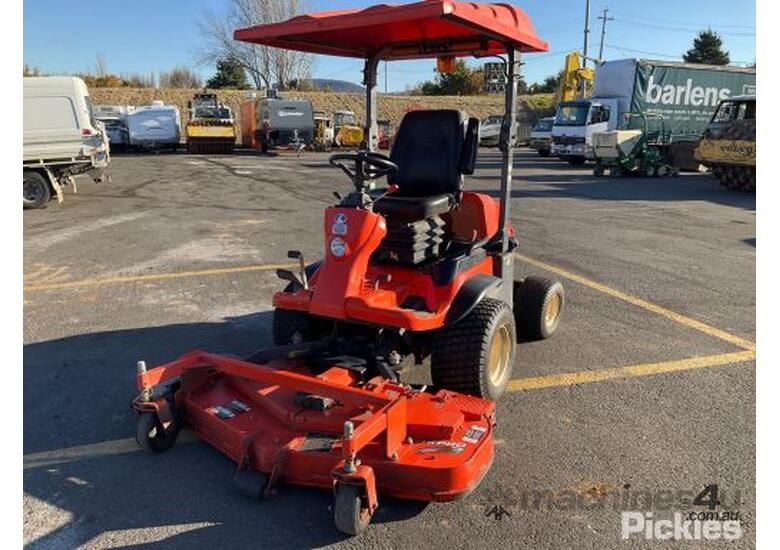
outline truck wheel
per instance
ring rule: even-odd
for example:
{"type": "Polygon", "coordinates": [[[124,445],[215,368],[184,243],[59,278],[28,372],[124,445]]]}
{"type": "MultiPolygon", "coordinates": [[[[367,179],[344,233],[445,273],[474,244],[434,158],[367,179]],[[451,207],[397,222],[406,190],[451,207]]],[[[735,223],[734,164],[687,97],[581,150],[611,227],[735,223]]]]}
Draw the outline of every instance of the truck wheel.
{"type": "Polygon", "coordinates": [[[334,517],[336,528],[342,533],[353,536],[358,534],[364,530],[369,525],[372,515],[368,507],[364,506],[361,496],[361,488],[355,485],[340,483],[337,487],[334,506],[334,517]]]}
{"type": "Polygon", "coordinates": [[[28,171],[23,173],[23,209],[41,209],[46,207],[51,199],[51,189],[48,182],[44,176],[37,172],[28,171]]]}
{"type": "Polygon", "coordinates": [[[557,331],[565,303],[565,295],[563,286],[560,282],[544,277],[531,276],[522,281],[515,281],[513,291],[514,313],[518,334],[529,340],[541,340],[549,338],[557,331]]]}
{"type": "Polygon", "coordinates": [[[516,343],[515,319],[509,306],[504,302],[490,298],[486,298],[476,305],[466,317],[451,326],[447,326],[435,337],[431,362],[431,370],[434,386],[491,400],[496,401],[502,396],[511,377],[515,359],[516,343]]]}
{"type": "Polygon", "coordinates": [[[582,157],[579,156],[575,157],[571,157],[568,159],[568,163],[573,166],[580,166],[585,164],[587,160],[585,157],[582,157]]]}
{"type": "Polygon", "coordinates": [[[597,163],[593,170],[593,175],[596,177],[603,177],[605,169],[603,165],[601,163],[597,163]]]}
{"type": "Polygon", "coordinates": [[[544,158],[549,156],[550,154],[550,150],[548,149],[538,149],[537,151],[539,156],[544,158]]]}
{"type": "Polygon", "coordinates": [[[643,171],[643,175],[650,178],[658,176],[659,177],[665,177],[665,171],[662,176],[662,172],[663,166],[657,168],[652,165],[646,165],[643,171]]]}
{"type": "Polygon", "coordinates": [[[618,178],[623,176],[623,172],[622,168],[618,165],[616,165],[611,167],[609,173],[610,177],[618,178]]]}

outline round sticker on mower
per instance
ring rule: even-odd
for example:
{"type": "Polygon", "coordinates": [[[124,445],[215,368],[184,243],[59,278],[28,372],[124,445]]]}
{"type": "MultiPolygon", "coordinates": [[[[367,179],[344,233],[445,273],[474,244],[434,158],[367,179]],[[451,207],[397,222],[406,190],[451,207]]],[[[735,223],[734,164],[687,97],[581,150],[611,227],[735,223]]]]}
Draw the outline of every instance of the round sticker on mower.
{"type": "Polygon", "coordinates": [[[466,449],[466,443],[449,441],[450,440],[442,440],[440,441],[429,441],[421,442],[428,446],[417,449],[417,454],[430,454],[437,453],[460,454],[466,449]]]}
{"type": "Polygon", "coordinates": [[[334,217],[333,224],[331,230],[333,235],[337,235],[342,236],[346,235],[348,230],[347,221],[347,216],[343,213],[337,213],[334,217]]]}

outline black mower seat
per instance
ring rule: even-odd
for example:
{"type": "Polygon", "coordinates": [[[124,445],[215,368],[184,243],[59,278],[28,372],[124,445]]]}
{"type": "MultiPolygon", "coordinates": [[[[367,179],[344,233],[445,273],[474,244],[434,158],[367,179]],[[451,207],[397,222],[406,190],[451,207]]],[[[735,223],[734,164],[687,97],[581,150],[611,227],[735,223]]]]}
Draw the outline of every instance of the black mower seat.
{"type": "Polygon", "coordinates": [[[431,196],[418,198],[398,196],[400,197],[387,196],[377,201],[374,206],[374,211],[386,217],[398,220],[413,221],[430,218],[434,216],[438,216],[450,211],[456,203],[454,194],[440,194],[431,196]]]}
{"type": "Polygon", "coordinates": [[[414,265],[439,257],[446,246],[445,221],[440,217],[457,207],[462,193],[463,175],[473,173],[478,143],[479,123],[478,119],[467,119],[462,112],[453,110],[433,110],[429,111],[414,111],[406,114],[400,126],[390,157],[398,167],[398,171],[388,177],[388,182],[397,186],[397,191],[374,202],[373,210],[386,218],[388,234],[375,255],[379,260],[414,265]]]}
{"type": "Polygon", "coordinates": [[[477,119],[467,119],[462,112],[454,110],[422,110],[407,113],[402,120],[390,157],[398,167],[398,171],[388,178],[389,183],[397,185],[398,189],[394,194],[378,200],[374,205],[375,211],[388,217],[406,221],[414,221],[444,214],[456,206],[462,188],[463,174],[473,173],[478,141],[479,123],[477,119]]]}

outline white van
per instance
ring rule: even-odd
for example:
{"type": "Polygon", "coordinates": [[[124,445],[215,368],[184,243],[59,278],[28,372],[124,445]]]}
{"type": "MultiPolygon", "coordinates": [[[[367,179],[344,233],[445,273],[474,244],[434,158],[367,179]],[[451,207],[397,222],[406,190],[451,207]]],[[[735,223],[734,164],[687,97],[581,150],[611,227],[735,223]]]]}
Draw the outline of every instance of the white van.
{"type": "Polygon", "coordinates": [[[24,100],[23,175],[23,208],[44,208],[53,197],[62,203],[62,190],[65,185],[71,185],[76,190],[74,176],[87,173],[96,183],[104,180],[103,172],[109,161],[109,147],[104,125],[95,119],[90,102],[88,90],[84,82],[77,77],[32,77],[23,79],[24,100]]]}

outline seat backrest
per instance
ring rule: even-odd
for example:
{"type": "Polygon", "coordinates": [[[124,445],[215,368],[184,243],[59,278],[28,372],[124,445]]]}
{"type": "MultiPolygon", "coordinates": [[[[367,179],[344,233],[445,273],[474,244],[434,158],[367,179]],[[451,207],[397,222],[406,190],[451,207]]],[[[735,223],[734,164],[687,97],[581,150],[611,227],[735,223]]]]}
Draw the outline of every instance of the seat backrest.
{"type": "Polygon", "coordinates": [[[398,165],[398,171],[388,180],[399,187],[398,196],[423,197],[448,193],[458,194],[462,187],[462,175],[473,169],[473,162],[476,155],[476,139],[467,139],[473,131],[474,125],[469,121],[467,133],[467,119],[462,112],[454,110],[423,110],[408,112],[403,119],[397,134],[391,154],[391,160],[398,165]]]}

